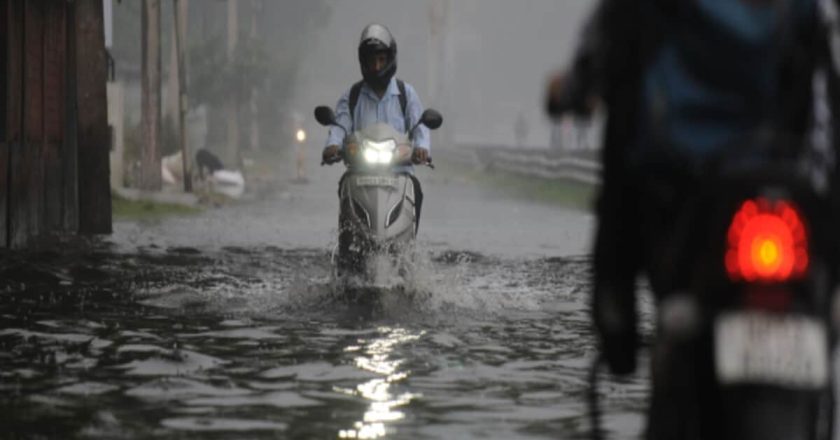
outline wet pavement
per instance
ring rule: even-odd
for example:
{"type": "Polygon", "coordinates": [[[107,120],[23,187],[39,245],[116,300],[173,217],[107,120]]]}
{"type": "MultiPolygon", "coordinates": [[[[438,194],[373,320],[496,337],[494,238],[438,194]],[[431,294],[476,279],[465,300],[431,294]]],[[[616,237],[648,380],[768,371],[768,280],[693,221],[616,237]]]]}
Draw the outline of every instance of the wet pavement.
{"type": "MultiPolygon", "coordinates": [[[[337,200],[335,190],[341,169],[317,169],[308,185],[291,185],[263,200],[210,211],[202,215],[143,223],[121,222],[107,239],[39,253],[5,253],[0,260],[0,434],[14,438],[351,438],[444,439],[587,438],[587,376],[594,349],[587,312],[589,269],[587,250],[594,219],[588,213],[494,196],[491,191],[459,178],[420,170],[426,196],[414,275],[404,290],[388,292],[377,306],[350,304],[332,278],[330,255],[336,240],[337,200]]],[[[647,383],[641,374],[621,382],[610,381],[600,384],[606,427],[612,438],[639,438],[647,383]]]]}

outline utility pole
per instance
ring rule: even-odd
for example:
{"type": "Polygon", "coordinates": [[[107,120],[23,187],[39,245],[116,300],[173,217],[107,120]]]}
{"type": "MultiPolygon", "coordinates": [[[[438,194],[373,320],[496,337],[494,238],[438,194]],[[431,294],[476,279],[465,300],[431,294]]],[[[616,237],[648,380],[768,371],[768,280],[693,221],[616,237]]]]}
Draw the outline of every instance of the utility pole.
{"type": "MultiPolygon", "coordinates": [[[[250,138],[250,149],[256,152],[260,147],[258,111],[258,85],[253,83],[250,95],[250,102],[251,124],[250,129],[251,133],[250,138]]],[[[252,45],[256,43],[259,36],[258,31],[258,20],[262,13],[264,8],[264,0],[252,0],[251,41],[252,45]]]]}
{"type": "Polygon", "coordinates": [[[440,67],[442,60],[442,43],[446,17],[445,14],[446,5],[445,0],[430,0],[429,7],[429,26],[430,38],[428,68],[428,87],[431,101],[435,102],[439,99],[440,67]]]}
{"type": "MultiPolygon", "coordinates": [[[[446,121],[452,107],[450,99],[451,91],[447,90],[451,85],[451,70],[452,53],[450,45],[450,37],[449,33],[451,16],[451,5],[449,0],[430,0],[429,7],[429,24],[430,36],[428,69],[428,87],[430,95],[430,104],[440,110],[446,121]]],[[[445,123],[437,135],[446,144],[451,143],[452,139],[451,124],[445,123]]]]}
{"type": "MultiPolygon", "coordinates": [[[[229,151],[229,159],[234,160],[241,167],[241,160],[239,144],[239,122],[238,117],[239,103],[238,90],[233,90],[232,97],[228,102],[227,140],[229,151]]],[[[235,60],[236,52],[238,44],[238,0],[227,0],[228,12],[227,21],[227,53],[229,66],[233,67],[235,60]]]]}
{"type": "Polygon", "coordinates": [[[188,7],[188,0],[173,0],[174,26],[175,45],[177,61],[178,97],[179,143],[180,149],[182,156],[182,172],[185,192],[192,192],[192,184],[189,163],[191,157],[189,153],[187,136],[186,117],[189,108],[188,105],[187,82],[184,49],[186,45],[186,26],[188,7]]]}
{"type": "Polygon", "coordinates": [[[140,184],[141,189],[154,191],[161,189],[161,152],[160,148],[161,94],[161,51],[160,47],[161,21],[160,0],[143,0],[141,28],[142,36],[142,93],[141,99],[142,115],[142,132],[143,145],[141,157],[140,184]]]}

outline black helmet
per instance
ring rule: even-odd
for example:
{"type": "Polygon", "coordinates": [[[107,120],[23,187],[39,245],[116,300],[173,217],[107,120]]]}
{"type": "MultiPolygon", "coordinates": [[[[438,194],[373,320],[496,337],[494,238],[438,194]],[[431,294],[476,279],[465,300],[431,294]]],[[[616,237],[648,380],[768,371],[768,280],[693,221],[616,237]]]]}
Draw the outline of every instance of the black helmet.
{"type": "Polygon", "coordinates": [[[386,87],[396,72],[397,66],[397,45],[391,33],[385,26],[377,24],[370,24],[362,32],[358,49],[358,55],[362,74],[365,82],[370,86],[376,89],[382,89],[386,87]],[[385,52],[388,56],[388,61],[385,67],[378,72],[369,71],[367,60],[375,54],[381,52],[385,52]]]}

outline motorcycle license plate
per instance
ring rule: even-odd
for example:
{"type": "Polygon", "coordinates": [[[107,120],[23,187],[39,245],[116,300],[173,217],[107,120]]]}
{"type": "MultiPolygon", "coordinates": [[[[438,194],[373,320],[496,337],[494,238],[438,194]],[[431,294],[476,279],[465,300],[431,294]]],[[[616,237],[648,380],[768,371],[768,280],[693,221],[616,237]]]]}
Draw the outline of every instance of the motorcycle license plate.
{"type": "Polygon", "coordinates": [[[359,186],[365,186],[388,187],[397,187],[399,182],[397,178],[392,177],[380,176],[358,176],[355,183],[359,186]]]}
{"type": "Polygon", "coordinates": [[[764,313],[749,312],[724,314],[716,319],[714,335],[716,374],[722,384],[768,384],[799,388],[819,388],[828,383],[828,342],[826,327],[817,320],[802,316],[776,316],[764,313]]]}

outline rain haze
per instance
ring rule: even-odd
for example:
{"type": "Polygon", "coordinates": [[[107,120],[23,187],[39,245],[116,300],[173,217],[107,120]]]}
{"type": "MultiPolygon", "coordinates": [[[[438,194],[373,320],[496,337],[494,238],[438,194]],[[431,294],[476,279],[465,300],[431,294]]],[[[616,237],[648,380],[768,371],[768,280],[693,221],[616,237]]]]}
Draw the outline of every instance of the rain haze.
{"type": "Polygon", "coordinates": [[[302,43],[304,51],[294,103],[308,110],[318,104],[333,105],[354,81],[361,79],[357,57],[357,47],[362,28],[371,23],[383,23],[392,31],[398,44],[398,76],[414,85],[426,106],[447,110],[446,123],[455,142],[475,144],[514,144],[513,126],[520,115],[527,119],[529,128],[526,144],[545,147],[549,145],[550,123],[544,111],[544,94],[548,74],[568,62],[585,16],[592,7],[591,2],[576,0],[531,0],[521,3],[499,0],[459,0],[440,4],[437,12],[430,2],[396,2],[384,0],[361,0],[331,3],[331,12],[326,26],[302,43]]]}
{"type": "MultiPolygon", "coordinates": [[[[507,439],[594,438],[593,415],[610,439],[641,439],[650,395],[649,351],[640,349],[638,372],[618,379],[597,374],[599,350],[592,323],[594,202],[601,186],[600,125],[547,115],[549,80],[568,65],[595,2],[588,0],[81,0],[70,2],[0,0],[0,49],[0,65],[25,85],[22,93],[0,88],[0,109],[45,132],[37,154],[14,148],[0,158],[0,181],[10,184],[0,201],[0,277],[0,437],[23,438],[507,439]],[[396,76],[414,89],[422,107],[410,95],[405,109],[377,83],[376,73],[389,61],[388,49],[376,45],[359,65],[361,31],[374,22],[388,27],[398,47],[396,76]],[[346,136],[330,155],[327,126],[341,125],[337,100],[362,78],[368,72],[357,109],[376,120],[346,136]],[[424,150],[422,131],[406,130],[404,119],[429,128],[430,152],[424,150]],[[101,156],[95,166],[84,163],[94,148],[101,156]],[[42,178],[45,187],[19,186],[42,178]]],[[[639,327],[645,343],[655,334],[650,287],[640,284],[639,327]]],[[[4,117],[0,119],[0,152],[12,141],[4,117]]]]}

